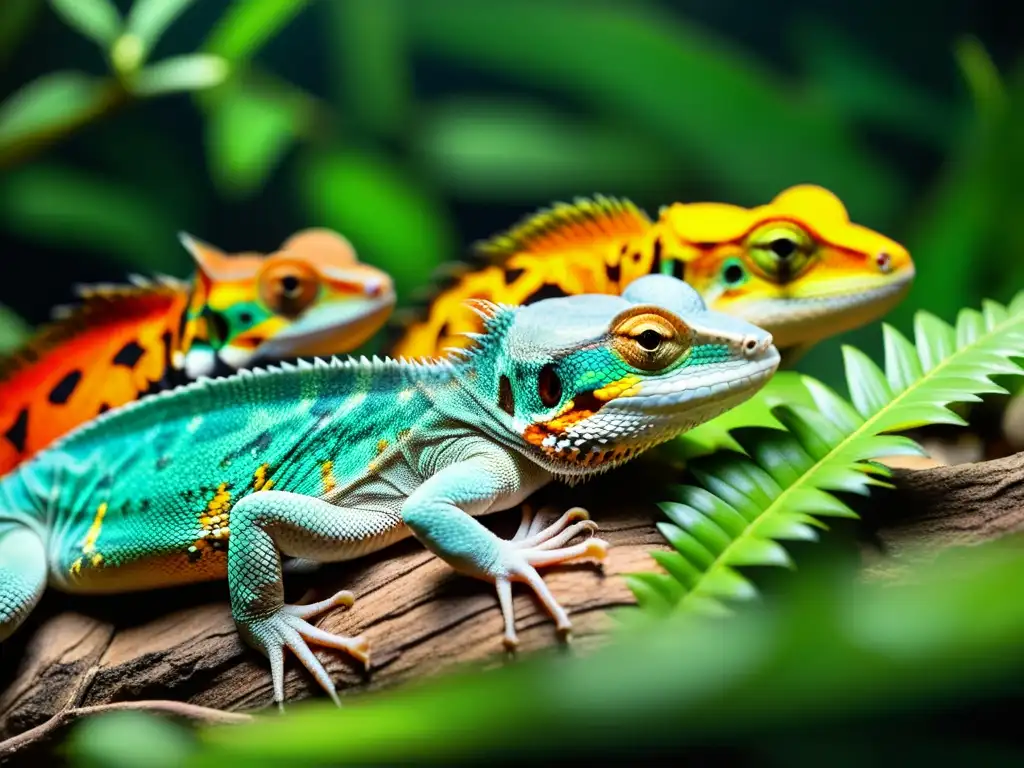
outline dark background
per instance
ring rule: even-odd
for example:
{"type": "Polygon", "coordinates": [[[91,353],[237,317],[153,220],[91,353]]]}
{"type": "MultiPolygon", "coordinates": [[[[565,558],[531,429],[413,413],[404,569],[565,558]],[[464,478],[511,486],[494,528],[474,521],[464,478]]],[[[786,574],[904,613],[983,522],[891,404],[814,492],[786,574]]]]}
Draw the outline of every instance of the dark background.
{"type": "MultiPolygon", "coordinates": [[[[923,306],[950,320],[957,309],[987,296],[1005,300],[1020,283],[1020,236],[990,222],[1009,201],[1002,189],[1019,186],[1018,158],[1004,135],[1020,135],[1016,120],[991,118],[956,49],[968,45],[1000,74],[1005,112],[1013,113],[1021,66],[1022,12],[1011,2],[945,2],[928,6],[915,0],[856,2],[503,2],[322,0],[300,6],[290,23],[268,27],[266,42],[240,61],[228,84],[206,95],[179,93],[145,99],[88,122],[47,147],[0,168],[0,244],[4,274],[0,301],[32,325],[45,320],[52,305],[69,301],[74,282],[119,281],[128,270],[188,275],[190,264],[174,233],[183,229],[229,250],[271,250],[299,227],[334,226],[352,238],[363,258],[395,272],[403,304],[439,262],[462,257],[470,243],[557,199],[598,192],[630,196],[651,213],[671,201],[708,200],[759,205],[793,182],[820,182],[844,198],[853,219],[899,239],[912,249],[921,278],[893,321],[906,328],[913,309],[923,306]],[[283,139],[277,159],[260,158],[260,134],[218,119],[218,108],[234,93],[270,93],[273,100],[314,99],[314,118],[285,118],[303,136],[283,139]],[[224,145],[240,145],[255,173],[231,169],[224,145]],[[285,90],[267,91],[267,76],[285,90]],[[682,53],[662,56],[664,44],[682,53]]],[[[0,45],[0,92],[9,94],[43,74],[70,69],[104,75],[104,53],[41,1],[13,0],[0,45]]],[[[192,4],[163,32],[150,61],[207,49],[219,23],[230,25],[229,2],[206,0],[192,4]]],[[[879,333],[875,327],[821,346],[801,367],[831,382],[841,374],[836,345],[850,340],[877,354],[879,333]]]]}

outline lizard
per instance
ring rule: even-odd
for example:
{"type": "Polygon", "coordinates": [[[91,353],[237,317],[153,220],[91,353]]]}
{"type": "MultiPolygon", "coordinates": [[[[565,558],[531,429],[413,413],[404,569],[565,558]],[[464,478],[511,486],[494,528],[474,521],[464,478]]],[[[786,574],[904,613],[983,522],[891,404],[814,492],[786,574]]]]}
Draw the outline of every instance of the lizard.
{"type": "Polygon", "coordinates": [[[617,466],[748,399],[771,377],[780,359],[770,334],[742,320],[709,310],[691,286],[670,276],[650,275],[633,282],[621,295],[575,295],[518,307],[475,301],[484,329],[469,345],[436,359],[314,358],[242,370],[229,377],[202,380],[124,405],[71,432],[0,479],[0,641],[12,635],[48,587],[76,593],[111,593],[227,578],[232,614],[242,638],[268,657],[275,703],[283,709],[283,658],[288,648],[337,703],[336,687],[308,644],[340,649],[369,667],[369,640],[327,633],[309,620],[336,606],[351,607],[355,595],[344,590],[312,605],[284,604],[281,555],[321,562],[344,561],[381,549],[411,535],[460,573],[494,583],[503,620],[503,642],[512,650],[518,642],[511,598],[512,581],[528,584],[566,637],[572,624],[537,569],[574,560],[603,559],[608,548],[586,510],[574,506],[546,528],[526,516],[515,537],[501,540],[476,517],[514,507],[550,481],[577,483],[617,466]]]}
{"type": "Polygon", "coordinates": [[[529,216],[508,231],[476,244],[469,264],[445,264],[437,274],[439,286],[420,305],[396,313],[391,327],[389,353],[400,356],[433,355],[447,347],[464,345],[463,331],[479,331],[479,320],[463,304],[465,298],[480,298],[502,303],[526,304],[550,297],[583,293],[619,293],[638,277],[651,273],[668,273],[693,284],[711,308],[741,317],[771,332],[788,368],[808,349],[825,338],[859,327],[882,316],[905,296],[913,280],[914,264],[906,248],[884,235],[852,222],[841,200],[821,186],[802,184],[784,190],[768,204],[750,208],[720,203],[675,203],[661,209],[655,222],[628,199],[598,196],[558,204],[529,216]]]}
{"type": "Polygon", "coordinates": [[[269,256],[253,252],[228,254],[183,232],[178,237],[195,262],[195,275],[188,281],[162,276],[152,280],[133,275],[131,284],[79,286],[80,304],[56,309],[54,321],[39,329],[18,352],[0,363],[0,476],[71,429],[118,405],[205,375],[220,375],[262,360],[302,355],[343,353],[355,349],[384,324],[396,300],[392,283],[386,272],[359,262],[345,237],[326,229],[307,229],[295,234],[269,256]]]}

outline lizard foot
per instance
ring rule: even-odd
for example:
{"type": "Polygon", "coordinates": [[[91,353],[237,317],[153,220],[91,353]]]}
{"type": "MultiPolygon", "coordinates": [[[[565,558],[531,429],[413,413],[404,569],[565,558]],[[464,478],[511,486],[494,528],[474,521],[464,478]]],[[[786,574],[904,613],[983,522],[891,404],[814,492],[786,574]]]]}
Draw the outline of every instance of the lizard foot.
{"type": "Polygon", "coordinates": [[[340,591],[330,598],[307,605],[285,605],[269,616],[253,622],[248,629],[257,646],[264,650],[270,662],[275,702],[282,711],[284,699],[284,648],[290,649],[313,676],[336,704],[340,704],[335,685],[322,664],[313,653],[308,643],[345,651],[362,662],[368,669],[370,661],[369,644],[365,636],[347,637],[327,632],[306,621],[338,606],[351,607],[355,598],[350,591],[340,591]]]}
{"type": "Polygon", "coordinates": [[[555,621],[557,629],[567,636],[571,628],[571,623],[566,612],[556,600],[539,574],[537,568],[578,561],[589,558],[604,560],[609,545],[603,539],[591,538],[582,543],[566,547],[567,543],[584,531],[591,534],[598,529],[585,509],[575,506],[545,528],[540,528],[540,517],[524,504],[522,524],[512,540],[502,542],[500,572],[493,577],[505,623],[504,644],[511,651],[518,646],[511,592],[511,581],[524,582],[531,587],[555,621]]]}

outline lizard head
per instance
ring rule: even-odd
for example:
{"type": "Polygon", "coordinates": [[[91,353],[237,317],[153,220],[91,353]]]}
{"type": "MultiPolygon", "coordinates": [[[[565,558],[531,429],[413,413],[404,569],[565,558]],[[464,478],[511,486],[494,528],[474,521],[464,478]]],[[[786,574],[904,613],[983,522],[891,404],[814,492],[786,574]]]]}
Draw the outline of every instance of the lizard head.
{"type": "Polygon", "coordinates": [[[180,239],[197,263],[196,289],[188,310],[194,337],[188,340],[185,367],[192,377],[212,371],[216,357],[231,368],[241,368],[260,361],[302,356],[329,355],[351,351],[367,340],[384,323],[393,308],[395,295],[391,278],[381,270],[359,262],[350,243],[340,235],[327,229],[310,229],[295,234],[275,252],[267,255],[249,252],[228,255],[183,233],[180,239]]]}
{"type": "Polygon", "coordinates": [[[731,408],[753,395],[776,370],[780,358],[769,333],[745,321],[708,310],[698,293],[681,280],[663,275],[648,275],[633,282],[621,296],[591,294],[548,299],[518,309],[478,303],[487,329],[465,357],[473,392],[502,423],[502,428],[514,432],[529,455],[558,475],[581,475],[610,468],[731,408]]]}
{"type": "Polygon", "coordinates": [[[829,191],[814,185],[799,185],[783,191],[770,204],[750,209],[715,203],[677,204],[664,209],[660,219],[677,242],[671,245],[689,256],[685,277],[714,309],[741,317],[771,331],[779,348],[806,346],[877,319],[897,304],[910,288],[915,269],[909,253],[902,245],[868,228],[852,223],[842,202],[829,191]]]}

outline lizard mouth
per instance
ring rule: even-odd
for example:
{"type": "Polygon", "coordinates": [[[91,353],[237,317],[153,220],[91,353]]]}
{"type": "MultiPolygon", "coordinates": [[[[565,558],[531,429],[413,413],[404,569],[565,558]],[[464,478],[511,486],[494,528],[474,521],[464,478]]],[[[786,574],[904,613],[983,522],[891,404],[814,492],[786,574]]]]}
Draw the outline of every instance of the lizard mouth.
{"type": "Polygon", "coordinates": [[[530,424],[524,432],[524,438],[539,449],[556,470],[567,475],[587,474],[612,468],[629,460],[638,454],[701,424],[736,406],[756,393],[778,368],[780,358],[777,348],[771,347],[754,360],[735,360],[711,371],[693,371],[663,380],[651,386],[640,386],[629,390],[630,394],[602,400],[590,391],[573,398],[573,407],[552,421],[530,424]]]}
{"type": "Polygon", "coordinates": [[[886,314],[904,298],[912,285],[913,271],[909,270],[901,278],[882,285],[866,286],[856,291],[787,298],[773,298],[753,303],[744,309],[743,318],[770,331],[778,348],[784,348],[817,341],[823,338],[860,327],[886,314]]]}

